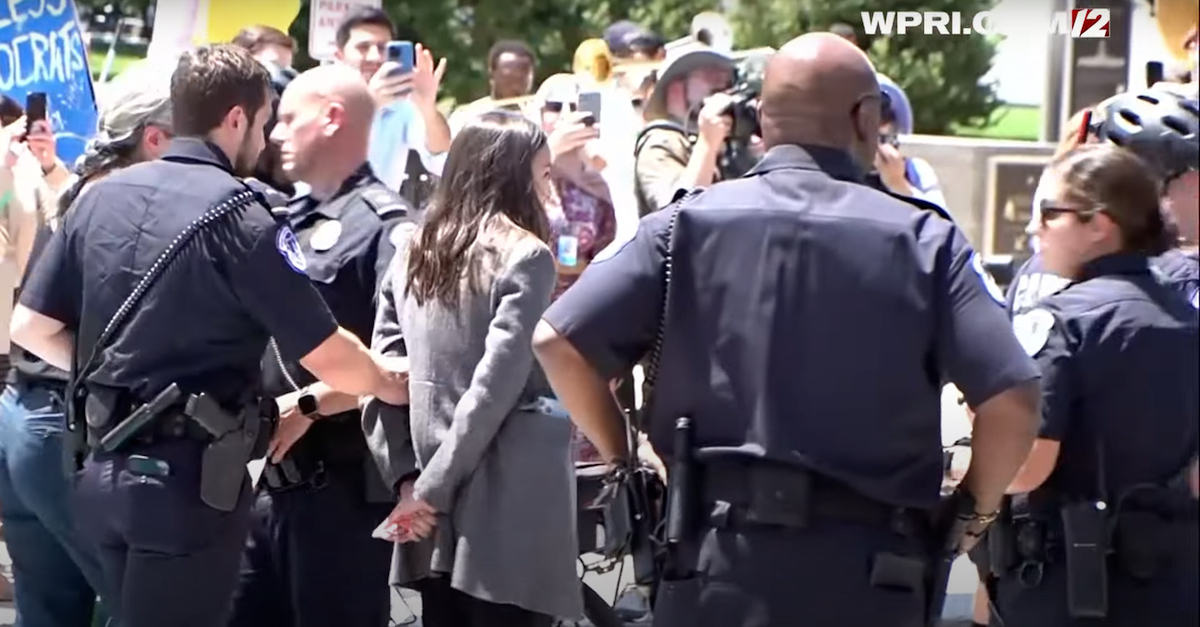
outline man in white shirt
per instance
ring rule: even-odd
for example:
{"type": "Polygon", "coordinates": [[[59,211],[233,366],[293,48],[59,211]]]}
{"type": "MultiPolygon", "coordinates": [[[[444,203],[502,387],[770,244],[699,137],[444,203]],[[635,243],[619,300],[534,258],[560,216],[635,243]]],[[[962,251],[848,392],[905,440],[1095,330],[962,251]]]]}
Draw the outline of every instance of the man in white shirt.
{"type": "Polygon", "coordinates": [[[450,143],[451,135],[445,117],[437,110],[437,93],[447,62],[444,58],[435,64],[432,54],[420,44],[416,45],[414,70],[406,74],[398,74],[396,64],[386,62],[386,45],[394,36],[394,27],[389,17],[381,9],[361,8],[350,13],[338,28],[336,34],[337,60],[358,70],[368,83],[379,108],[373,125],[369,150],[369,161],[376,175],[390,187],[399,190],[405,179],[409,150],[416,150],[426,171],[434,175],[440,175],[450,143]]]}

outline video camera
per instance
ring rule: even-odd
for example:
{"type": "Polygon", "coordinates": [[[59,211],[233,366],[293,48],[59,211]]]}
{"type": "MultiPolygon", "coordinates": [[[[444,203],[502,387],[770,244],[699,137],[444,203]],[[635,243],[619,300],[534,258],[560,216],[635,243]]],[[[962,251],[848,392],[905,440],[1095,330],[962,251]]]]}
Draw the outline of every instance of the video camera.
{"type": "Polygon", "coordinates": [[[730,133],[726,141],[724,153],[719,162],[720,171],[727,177],[738,177],[749,171],[757,161],[757,157],[750,151],[750,143],[753,136],[761,136],[761,127],[759,117],[759,105],[763,78],[766,63],[769,58],[769,53],[753,53],[742,59],[734,69],[734,85],[725,92],[733,98],[726,112],[733,122],[730,133]]]}
{"type": "Polygon", "coordinates": [[[747,144],[753,136],[762,134],[759,118],[759,103],[766,63],[770,55],[763,53],[756,53],[747,56],[734,68],[734,86],[725,92],[734,98],[727,111],[733,122],[732,128],[728,141],[737,144],[747,144]]]}

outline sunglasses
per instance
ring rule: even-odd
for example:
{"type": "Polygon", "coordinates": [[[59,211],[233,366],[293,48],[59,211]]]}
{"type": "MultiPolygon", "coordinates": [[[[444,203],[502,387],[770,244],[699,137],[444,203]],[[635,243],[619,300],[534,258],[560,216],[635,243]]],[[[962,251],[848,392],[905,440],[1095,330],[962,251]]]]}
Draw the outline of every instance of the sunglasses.
{"type": "Polygon", "coordinates": [[[571,102],[553,101],[546,101],[543,106],[543,112],[561,113],[565,110],[568,112],[574,112],[576,109],[576,104],[571,102]]]}
{"type": "Polygon", "coordinates": [[[1044,225],[1058,217],[1065,215],[1072,214],[1076,215],[1081,221],[1086,221],[1096,212],[1094,209],[1060,204],[1050,201],[1043,201],[1040,205],[1040,221],[1044,225]]]}

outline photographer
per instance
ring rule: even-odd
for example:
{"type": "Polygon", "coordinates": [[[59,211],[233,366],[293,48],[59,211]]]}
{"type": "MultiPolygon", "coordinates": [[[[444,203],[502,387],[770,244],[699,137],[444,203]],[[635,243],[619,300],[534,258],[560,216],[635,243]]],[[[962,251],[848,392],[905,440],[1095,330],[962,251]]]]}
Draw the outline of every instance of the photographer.
{"type": "Polygon", "coordinates": [[[732,86],[734,75],[734,61],[725,54],[703,46],[692,46],[673,52],[666,62],[645,107],[646,126],[635,145],[635,190],[640,215],[644,216],[669,204],[678,190],[707,186],[722,178],[718,165],[725,143],[733,128],[733,119],[727,114],[734,97],[723,92],[732,86]]]}

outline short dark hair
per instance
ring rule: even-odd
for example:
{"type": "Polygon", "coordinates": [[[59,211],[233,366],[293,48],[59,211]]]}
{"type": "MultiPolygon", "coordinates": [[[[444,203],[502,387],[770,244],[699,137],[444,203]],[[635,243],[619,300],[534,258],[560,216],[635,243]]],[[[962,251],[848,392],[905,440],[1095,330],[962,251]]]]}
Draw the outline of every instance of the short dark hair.
{"type": "Polygon", "coordinates": [[[1084,222],[1097,213],[1106,214],[1120,229],[1125,251],[1150,256],[1160,255],[1172,246],[1171,235],[1161,209],[1159,179],[1150,166],[1131,151],[1112,144],[1083,144],[1054,158],[1048,168],[1063,183],[1067,202],[1078,207],[1075,212],[1084,222]]]}
{"type": "Polygon", "coordinates": [[[276,28],[266,25],[251,25],[240,30],[230,42],[234,45],[246,49],[252,54],[257,52],[264,46],[272,45],[282,47],[294,52],[296,47],[295,41],[286,33],[276,28]]]}
{"type": "Polygon", "coordinates": [[[528,59],[532,65],[536,66],[537,61],[534,53],[530,47],[523,42],[515,40],[502,40],[495,43],[490,49],[488,55],[488,70],[494,69],[500,56],[504,54],[511,54],[524,57],[528,59]]]}
{"type": "Polygon", "coordinates": [[[369,7],[359,7],[349,12],[348,14],[338,26],[335,35],[335,41],[338,49],[343,48],[349,40],[351,31],[362,26],[377,26],[387,29],[390,37],[395,37],[395,25],[385,11],[379,8],[369,7]]]}
{"type": "Polygon", "coordinates": [[[219,44],[199,47],[182,55],[171,79],[171,101],[174,131],[181,136],[203,136],[218,127],[231,109],[241,106],[250,121],[269,100],[271,92],[270,76],[266,68],[252,57],[245,49],[228,44],[219,44]]]}
{"type": "Polygon", "coordinates": [[[7,126],[24,116],[24,108],[17,100],[0,93],[0,126],[7,126]]]}

